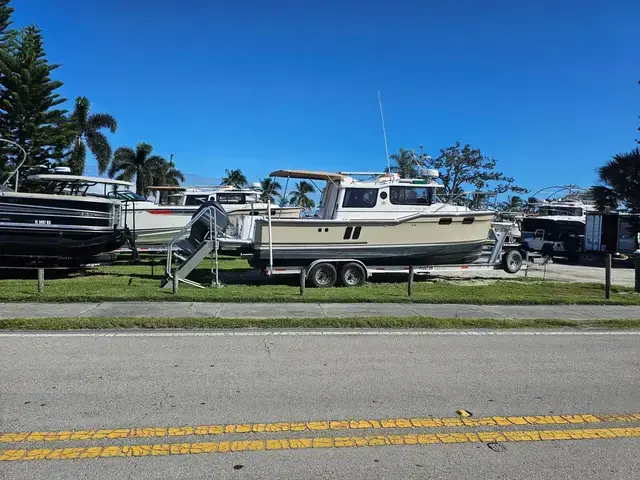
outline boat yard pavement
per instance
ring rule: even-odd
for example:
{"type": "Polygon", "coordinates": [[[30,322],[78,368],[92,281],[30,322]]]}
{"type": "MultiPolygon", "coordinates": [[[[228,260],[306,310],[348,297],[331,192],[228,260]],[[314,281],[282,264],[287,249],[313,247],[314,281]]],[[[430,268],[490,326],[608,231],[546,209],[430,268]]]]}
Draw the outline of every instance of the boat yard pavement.
{"type": "Polygon", "coordinates": [[[127,317],[150,318],[174,318],[178,317],[201,318],[317,318],[391,316],[418,316],[442,318],[546,319],[584,320],[603,319],[640,319],[640,306],[602,305],[497,305],[386,303],[220,303],[198,302],[130,302],[45,303],[37,302],[11,303],[0,303],[0,319],[27,318],[82,318],[90,317],[113,318],[127,317]]]}

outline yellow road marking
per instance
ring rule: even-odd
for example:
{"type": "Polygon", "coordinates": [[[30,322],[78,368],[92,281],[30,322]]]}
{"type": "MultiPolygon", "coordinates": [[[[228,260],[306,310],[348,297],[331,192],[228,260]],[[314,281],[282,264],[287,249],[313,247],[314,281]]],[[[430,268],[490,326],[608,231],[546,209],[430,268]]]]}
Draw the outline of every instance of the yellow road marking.
{"type": "Polygon", "coordinates": [[[57,460],[80,459],[91,459],[111,457],[135,457],[254,451],[334,448],[444,444],[504,442],[553,441],[611,439],[630,437],[640,437],[640,427],[627,428],[504,431],[464,433],[459,432],[444,433],[342,437],[291,438],[182,443],[147,445],[125,445],[98,447],[19,449],[0,450],[0,461],[57,460]]]}
{"type": "Polygon", "coordinates": [[[478,418],[403,418],[372,420],[331,420],[300,422],[257,423],[171,427],[143,427],[91,430],[78,430],[39,432],[17,432],[0,434],[0,443],[39,442],[73,440],[92,440],[115,439],[217,435],[244,433],[322,431],[375,429],[402,429],[452,427],[477,427],[539,425],[555,425],[640,422],[640,414],[624,414],[596,415],[592,414],[570,415],[490,417],[478,418]]]}

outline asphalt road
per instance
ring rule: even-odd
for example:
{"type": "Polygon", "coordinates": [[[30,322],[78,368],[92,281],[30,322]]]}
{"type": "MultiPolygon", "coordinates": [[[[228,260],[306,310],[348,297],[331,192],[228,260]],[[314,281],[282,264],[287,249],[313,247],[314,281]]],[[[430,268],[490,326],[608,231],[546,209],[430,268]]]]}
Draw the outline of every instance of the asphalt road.
{"type": "Polygon", "coordinates": [[[256,334],[223,336],[217,335],[143,336],[0,336],[0,432],[0,461],[13,454],[17,460],[0,462],[0,478],[334,478],[638,478],[640,469],[640,417],[607,417],[606,414],[640,413],[640,336],[635,333],[610,335],[591,332],[471,334],[399,335],[272,335],[256,334]],[[7,437],[6,432],[57,431],[48,437],[7,437]],[[152,456],[134,445],[156,445],[157,452],[169,449],[171,456],[152,456]],[[109,446],[116,455],[145,454],[129,458],[103,458],[109,446]],[[206,435],[188,430],[168,427],[204,426],[206,435]],[[516,431],[530,432],[535,441],[521,441],[516,431]],[[68,431],[116,428],[102,432],[72,433],[68,431]],[[458,410],[470,411],[472,417],[459,417],[458,410]],[[462,419],[488,424],[461,425],[462,419]],[[158,431],[139,430],[135,427],[160,427],[158,431]],[[64,453],[55,449],[86,447],[64,453]],[[590,413],[595,417],[570,417],[590,413]],[[454,418],[438,423],[431,419],[454,418]],[[339,420],[363,420],[356,424],[339,420]]]}

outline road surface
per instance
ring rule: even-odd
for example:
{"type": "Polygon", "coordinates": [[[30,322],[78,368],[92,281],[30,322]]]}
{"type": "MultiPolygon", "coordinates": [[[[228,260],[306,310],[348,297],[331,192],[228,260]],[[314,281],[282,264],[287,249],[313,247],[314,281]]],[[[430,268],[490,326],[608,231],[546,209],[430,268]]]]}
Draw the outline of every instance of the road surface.
{"type": "Polygon", "coordinates": [[[262,331],[225,332],[126,332],[120,335],[97,333],[0,335],[0,383],[0,478],[431,478],[637,478],[640,465],[640,332],[462,332],[384,332],[289,332],[284,336],[262,331]]]}

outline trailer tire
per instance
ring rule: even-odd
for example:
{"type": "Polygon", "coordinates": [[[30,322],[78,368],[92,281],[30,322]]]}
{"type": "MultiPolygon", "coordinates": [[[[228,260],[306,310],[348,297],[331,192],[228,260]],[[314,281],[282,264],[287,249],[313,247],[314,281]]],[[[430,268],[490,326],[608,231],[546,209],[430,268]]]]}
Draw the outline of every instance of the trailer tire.
{"type": "Polygon", "coordinates": [[[364,268],[360,264],[355,262],[350,262],[341,267],[339,276],[340,282],[343,286],[348,287],[355,287],[363,285],[366,281],[366,273],[364,268]]]}
{"type": "Polygon", "coordinates": [[[314,266],[309,273],[309,279],[313,287],[320,288],[329,288],[334,286],[337,280],[337,273],[335,267],[329,263],[321,263],[314,266]]]}
{"type": "Polygon", "coordinates": [[[510,250],[503,255],[502,260],[502,266],[505,272],[512,274],[516,273],[521,269],[523,261],[522,254],[517,250],[510,250]]]}

